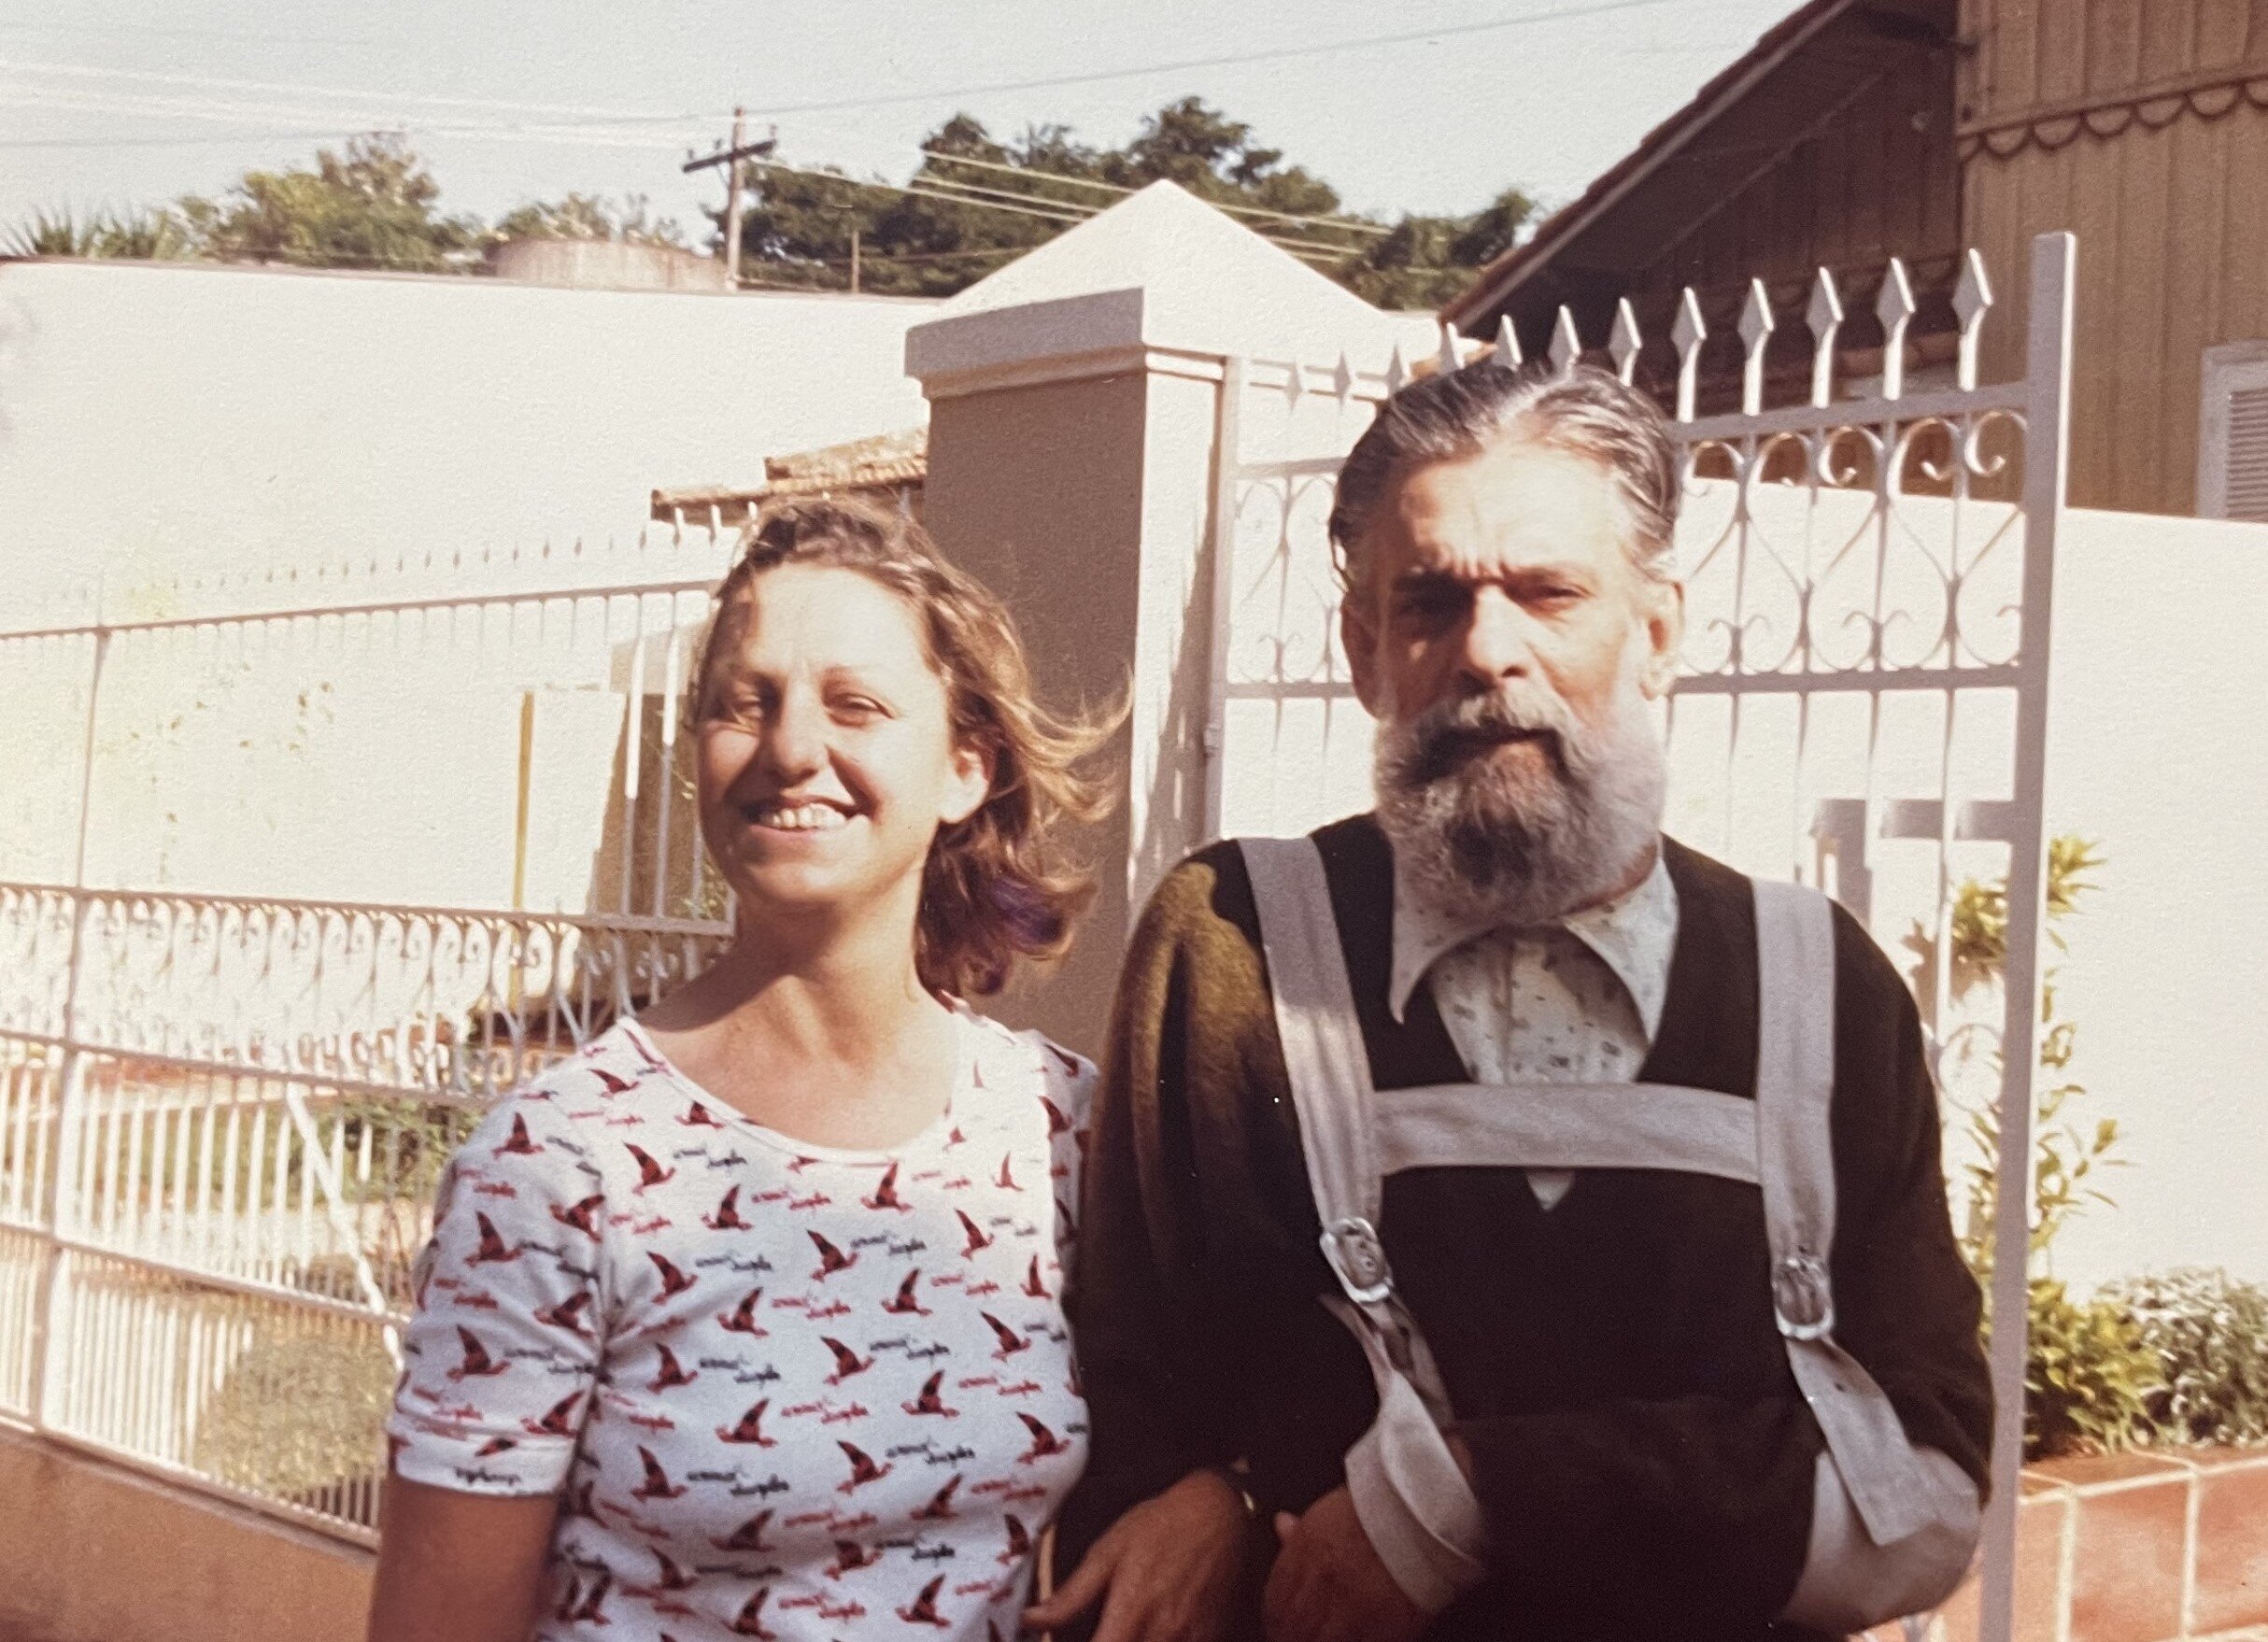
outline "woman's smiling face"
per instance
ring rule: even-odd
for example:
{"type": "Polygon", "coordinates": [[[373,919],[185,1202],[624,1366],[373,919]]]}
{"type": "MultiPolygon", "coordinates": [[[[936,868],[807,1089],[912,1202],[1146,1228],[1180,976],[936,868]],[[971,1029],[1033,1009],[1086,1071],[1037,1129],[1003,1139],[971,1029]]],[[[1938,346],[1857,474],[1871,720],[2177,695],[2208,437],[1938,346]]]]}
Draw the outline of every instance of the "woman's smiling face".
{"type": "Polygon", "coordinates": [[[971,814],[986,796],[989,775],[980,756],[953,743],[946,685],[929,661],[919,616],[903,599],[863,573],[840,567],[787,564],[758,574],[719,616],[696,724],[701,826],[711,854],[738,897],[743,915],[858,908],[906,890],[911,909],[936,829],[971,814]]]}

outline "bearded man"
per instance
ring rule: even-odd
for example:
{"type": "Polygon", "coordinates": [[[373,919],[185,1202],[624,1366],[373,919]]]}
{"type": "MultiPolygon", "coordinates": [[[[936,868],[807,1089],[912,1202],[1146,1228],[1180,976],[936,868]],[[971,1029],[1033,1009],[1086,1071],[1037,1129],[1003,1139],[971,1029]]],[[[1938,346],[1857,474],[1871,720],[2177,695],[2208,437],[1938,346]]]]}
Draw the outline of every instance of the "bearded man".
{"type": "Polygon", "coordinates": [[[1974,1286],[1949,1227],[1934,1090],[1916,1011],[1898,975],[1859,925],[1809,890],[1758,884],[1660,835],[1666,773],[1658,711],[1675,675],[1684,598],[1671,559],[1679,473],[1652,405],[1601,372],[1514,372],[1485,363],[1415,382],[1389,400],[1345,463],[1330,528],[1343,570],[1342,638],[1359,696],[1377,719],[1376,810],[1295,841],[1227,842],[1182,863],[1159,887],[1130,944],[1110,1035],[1070,1314],[1093,1423],[1091,1469],[1061,1528],[1068,1578],[1033,1622],[1095,1618],[1102,1642],[1265,1635],[1273,1642],[1400,1642],[1400,1638],[1749,1639],[1841,1634],[1942,1601],[1974,1550],[1992,1415],[1974,1286]]]}

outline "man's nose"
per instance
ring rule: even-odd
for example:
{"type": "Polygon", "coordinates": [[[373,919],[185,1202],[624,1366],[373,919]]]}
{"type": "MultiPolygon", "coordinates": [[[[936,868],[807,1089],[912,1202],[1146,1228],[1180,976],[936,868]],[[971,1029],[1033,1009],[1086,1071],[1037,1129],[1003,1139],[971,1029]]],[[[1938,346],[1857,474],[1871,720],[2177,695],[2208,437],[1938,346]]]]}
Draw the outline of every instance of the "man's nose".
{"type": "Polygon", "coordinates": [[[1465,630],[1459,660],[1462,671],[1476,683],[1490,687],[1508,677],[1525,677],[1535,663],[1533,617],[1500,589],[1485,587],[1476,591],[1465,630]]]}

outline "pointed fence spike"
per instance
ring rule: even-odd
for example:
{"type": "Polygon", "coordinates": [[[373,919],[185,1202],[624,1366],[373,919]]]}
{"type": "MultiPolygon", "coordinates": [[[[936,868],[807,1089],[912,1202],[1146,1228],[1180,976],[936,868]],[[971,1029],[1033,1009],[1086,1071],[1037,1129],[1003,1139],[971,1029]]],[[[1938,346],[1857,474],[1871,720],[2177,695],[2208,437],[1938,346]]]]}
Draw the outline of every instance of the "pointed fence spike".
{"type": "Polygon", "coordinates": [[[1699,353],[1708,333],[1695,291],[1688,285],[1681,293],[1670,334],[1680,361],[1676,416],[1680,422],[1690,422],[1694,418],[1699,353]]]}
{"type": "Polygon", "coordinates": [[[1437,367],[1440,374],[1453,374],[1462,368],[1462,360],[1459,347],[1460,336],[1455,328],[1446,321],[1439,324],[1439,347],[1437,358],[1437,367]]]}
{"type": "Polygon", "coordinates": [[[1570,308],[1564,304],[1558,308],[1548,355],[1555,370],[1562,375],[1571,372],[1580,360],[1582,350],[1581,341],[1570,308]]]}
{"type": "Polygon", "coordinates": [[[1495,362],[1507,369],[1517,369],[1524,362],[1517,333],[1510,317],[1508,313],[1501,318],[1495,340],[1495,362]]]}
{"type": "Polygon", "coordinates": [[[1397,341],[1393,348],[1384,376],[1385,389],[1389,396],[1397,392],[1410,380],[1410,375],[1401,346],[1397,341]]]}
{"type": "Polygon", "coordinates": [[[1304,379],[1304,367],[1296,360],[1287,364],[1284,392],[1287,403],[1296,405],[1306,390],[1304,379]]]}
{"type": "Polygon", "coordinates": [[[1810,401],[1814,406],[1826,406],[1832,401],[1836,333],[1844,318],[1844,308],[1833,277],[1825,267],[1819,268],[1807,315],[1807,322],[1815,341],[1810,401]]]}
{"type": "Polygon", "coordinates": [[[1973,248],[1964,253],[1962,275],[1951,301],[1960,324],[1956,386],[1963,390],[1973,390],[1977,385],[1979,349],[1984,320],[1994,301],[1988,271],[1980,254],[1973,248]]]}
{"type": "Polygon", "coordinates": [[[1744,415],[1754,415],[1762,409],[1765,361],[1769,341],[1776,325],[1768,293],[1761,278],[1752,277],[1737,329],[1746,351],[1743,373],[1742,405],[1744,415]]]}
{"type": "Polygon", "coordinates": [[[1632,306],[1626,296],[1618,300],[1615,317],[1609,342],[1609,351],[1615,364],[1617,376],[1626,387],[1633,382],[1637,357],[1643,344],[1632,306]]]}
{"type": "Polygon", "coordinates": [[[1334,393],[1343,406],[1350,397],[1355,379],[1349,357],[1342,348],[1335,366],[1331,377],[1334,393]]]}
{"type": "Polygon", "coordinates": [[[1904,385],[1905,342],[1908,325],[1917,309],[1908,275],[1901,259],[1890,259],[1875,308],[1883,331],[1881,392],[1884,399],[1901,398],[1904,385]]]}

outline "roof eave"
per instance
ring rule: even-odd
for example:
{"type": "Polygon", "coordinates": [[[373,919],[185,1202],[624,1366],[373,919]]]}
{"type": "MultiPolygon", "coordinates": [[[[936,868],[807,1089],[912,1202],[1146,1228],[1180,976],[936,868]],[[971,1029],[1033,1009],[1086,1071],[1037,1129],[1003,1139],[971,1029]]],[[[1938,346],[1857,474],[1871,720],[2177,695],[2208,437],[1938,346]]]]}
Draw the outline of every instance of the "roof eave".
{"type": "Polygon", "coordinates": [[[1441,320],[1458,328],[1496,313],[1538,267],[1548,263],[1558,248],[1598,219],[1727,109],[1858,0],[1811,0],[1766,32],[1750,50],[1706,84],[1691,101],[1647,134],[1634,149],[1570,205],[1547,220],[1533,238],[1507,251],[1479,274],[1471,286],[1441,307],[1441,320]]]}

